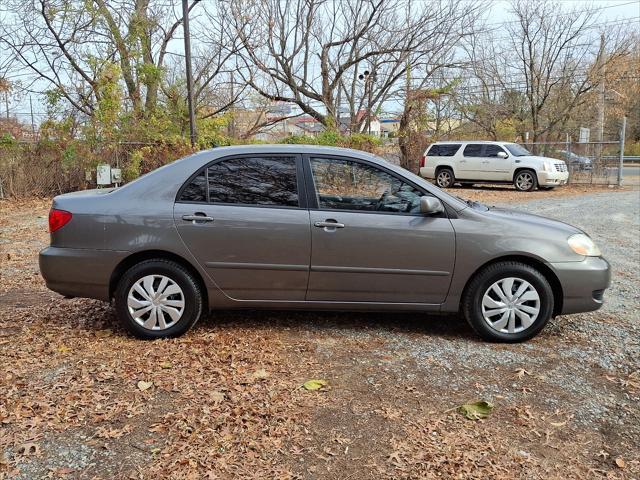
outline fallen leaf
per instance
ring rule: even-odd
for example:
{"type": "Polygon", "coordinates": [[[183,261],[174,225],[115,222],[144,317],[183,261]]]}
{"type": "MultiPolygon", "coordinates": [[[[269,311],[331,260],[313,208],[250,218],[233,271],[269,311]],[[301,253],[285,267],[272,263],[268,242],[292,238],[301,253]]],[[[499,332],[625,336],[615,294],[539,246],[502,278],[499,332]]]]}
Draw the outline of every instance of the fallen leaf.
{"type": "Polygon", "coordinates": [[[254,372],[252,376],[254,380],[262,380],[266,379],[271,375],[264,369],[259,369],[254,372]]]}
{"type": "Polygon", "coordinates": [[[523,368],[520,368],[515,371],[515,372],[518,378],[521,379],[526,375],[530,376],[532,374],[523,368]]]}
{"type": "Polygon", "coordinates": [[[62,344],[57,348],[58,352],[63,353],[70,351],[70,348],[63,344],[62,344]]]}
{"type": "Polygon", "coordinates": [[[211,398],[215,404],[218,404],[224,401],[225,397],[224,393],[223,393],[219,391],[213,391],[210,395],[211,398]]]}
{"type": "Polygon", "coordinates": [[[615,462],[618,467],[622,469],[624,469],[626,465],[624,459],[621,457],[619,457],[615,459],[615,462]]]}
{"type": "Polygon", "coordinates": [[[143,380],[140,380],[137,384],[138,389],[142,391],[143,391],[147,390],[153,386],[153,382],[151,381],[148,382],[143,380]]]}
{"type": "Polygon", "coordinates": [[[477,402],[465,404],[461,405],[458,409],[459,413],[463,414],[467,418],[471,420],[475,420],[488,417],[492,411],[494,407],[492,403],[485,401],[477,401],[477,402]]]}
{"type": "Polygon", "coordinates": [[[160,364],[160,367],[163,369],[170,369],[172,368],[172,364],[170,362],[166,361],[160,364]]]}
{"type": "Polygon", "coordinates": [[[305,390],[311,391],[320,390],[325,388],[328,387],[328,383],[326,380],[318,379],[311,379],[313,380],[309,380],[302,385],[305,390]]]}

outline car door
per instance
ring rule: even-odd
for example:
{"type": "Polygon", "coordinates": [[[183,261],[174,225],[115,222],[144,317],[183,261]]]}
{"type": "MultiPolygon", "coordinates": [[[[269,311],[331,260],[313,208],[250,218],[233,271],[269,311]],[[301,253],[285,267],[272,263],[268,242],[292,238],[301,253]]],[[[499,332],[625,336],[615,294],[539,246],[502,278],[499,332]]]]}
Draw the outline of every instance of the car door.
{"type": "Polygon", "coordinates": [[[511,181],[511,169],[512,157],[501,146],[492,144],[485,144],[482,156],[482,170],[480,179],[486,180],[507,181],[511,181]],[[506,159],[497,155],[500,153],[507,155],[506,159]]]}
{"type": "Polygon", "coordinates": [[[459,167],[457,172],[455,172],[456,178],[461,179],[481,180],[483,167],[482,162],[484,159],[482,156],[482,152],[483,144],[468,144],[463,147],[462,153],[458,161],[459,167]]]}
{"type": "Polygon", "coordinates": [[[309,199],[312,236],[312,250],[308,292],[306,298],[311,301],[404,303],[439,304],[445,300],[454,266],[455,238],[451,223],[445,214],[427,216],[419,213],[420,197],[427,193],[393,173],[363,160],[329,156],[311,156],[306,159],[307,190],[313,194],[309,199]]]}
{"type": "Polygon", "coordinates": [[[198,172],[183,187],[174,206],[174,219],[181,238],[200,264],[223,292],[232,298],[242,300],[304,300],[307,286],[311,244],[310,226],[302,175],[301,159],[294,155],[252,155],[228,157],[214,162],[198,172]]]}

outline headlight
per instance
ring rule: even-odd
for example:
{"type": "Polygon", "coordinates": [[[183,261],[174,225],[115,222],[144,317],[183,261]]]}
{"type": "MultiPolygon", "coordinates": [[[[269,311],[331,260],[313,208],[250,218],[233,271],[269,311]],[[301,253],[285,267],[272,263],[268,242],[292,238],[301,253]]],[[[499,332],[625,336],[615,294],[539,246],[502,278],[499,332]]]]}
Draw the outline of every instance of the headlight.
{"type": "Polygon", "coordinates": [[[591,239],[590,237],[585,234],[575,234],[568,238],[568,243],[572,250],[576,253],[580,255],[587,256],[601,256],[601,253],[599,249],[591,239]]]}

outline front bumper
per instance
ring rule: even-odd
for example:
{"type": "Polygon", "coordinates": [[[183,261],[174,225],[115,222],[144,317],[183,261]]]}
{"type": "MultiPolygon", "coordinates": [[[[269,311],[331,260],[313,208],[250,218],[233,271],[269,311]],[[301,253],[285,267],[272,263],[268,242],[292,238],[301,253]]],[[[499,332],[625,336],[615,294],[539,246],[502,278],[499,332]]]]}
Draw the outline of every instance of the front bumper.
{"type": "Polygon", "coordinates": [[[42,250],[39,255],[39,261],[40,271],[49,289],[66,296],[92,298],[109,301],[109,286],[112,274],[119,263],[128,256],[129,252],[123,251],[65,248],[51,246],[42,250]]]}
{"type": "Polygon", "coordinates": [[[609,287],[611,274],[609,264],[603,257],[586,257],[583,261],[555,263],[550,264],[561,284],[563,292],[563,302],[561,314],[568,314],[592,311],[599,309],[603,303],[604,290],[609,287]]]}
{"type": "Polygon", "coordinates": [[[568,180],[569,176],[569,172],[551,172],[539,171],[537,175],[538,177],[538,184],[542,186],[557,186],[566,184],[568,180]]]}

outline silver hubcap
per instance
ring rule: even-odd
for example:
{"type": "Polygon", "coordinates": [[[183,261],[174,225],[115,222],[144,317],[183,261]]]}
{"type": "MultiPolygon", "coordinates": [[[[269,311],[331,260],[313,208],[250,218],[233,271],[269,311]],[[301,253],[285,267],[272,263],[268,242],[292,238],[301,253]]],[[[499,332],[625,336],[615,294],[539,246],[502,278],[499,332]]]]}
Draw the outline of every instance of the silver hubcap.
{"type": "Polygon", "coordinates": [[[452,179],[450,173],[447,171],[443,171],[439,173],[437,178],[439,186],[446,187],[450,185],[452,179]]]}
{"type": "Polygon", "coordinates": [[[184,312],[185,304],[183,291],[176,282],[163,275],[147,275],[134,283],[128,294],[128,310],[134,320],[143,327],[150,330],[163,330],[171,327],[179,321],[184,312]]]}
{"type": "Polygon", "coordinates": [[[521,190],[527,190],[531,188],[533,184],[533,178],[531,174],[526,172],[524,173],[519,174],[516,180],[517,187],[521,190]]]}
{"type": "Polygon", "coordinates": [[[499,280],[489,287],[482,298],[482,314],[484,319],[491,328],[502,333],[519,333],[529,328],[537,320],[540,310],[540,297],[535,288],[525,280],[513,277],[499,280]]]}

